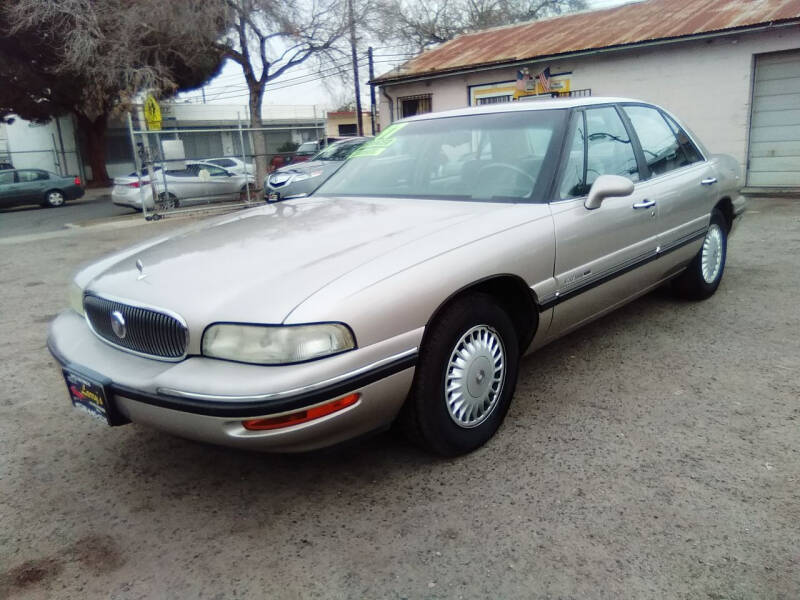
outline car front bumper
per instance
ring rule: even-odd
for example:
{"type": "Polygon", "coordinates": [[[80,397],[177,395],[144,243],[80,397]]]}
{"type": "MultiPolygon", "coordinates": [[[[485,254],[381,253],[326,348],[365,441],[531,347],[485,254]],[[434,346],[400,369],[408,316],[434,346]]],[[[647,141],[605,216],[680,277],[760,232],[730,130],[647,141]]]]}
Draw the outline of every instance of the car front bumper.
{"type": "Polygon", "coordinates": [[[302,365],[278,366],[257,366],[192,356],[178,362],[168,362],[134,355],[107,344],[92,333],[83,317],[71,310],[61,313],[51,325],[47,348],[63,367],[98,373],[111,381],[106,387],[117,412],[125,419],[194,440],[254,450],[281,452],[301,452],[329,446],[387,427],[395,418],[410,389],[421,331],[415,331],[371,347],[302,365]],[[353,393],[361,395],[357,403],[321,418],[280,429],[253,431],[243,428],[242,420],[288,415],[353,393]],[[335,361],[340,372],[331,371],[330,365],[318,364],[335,361]],[[253,393],[257,387],[263,393],[253,393]]]}

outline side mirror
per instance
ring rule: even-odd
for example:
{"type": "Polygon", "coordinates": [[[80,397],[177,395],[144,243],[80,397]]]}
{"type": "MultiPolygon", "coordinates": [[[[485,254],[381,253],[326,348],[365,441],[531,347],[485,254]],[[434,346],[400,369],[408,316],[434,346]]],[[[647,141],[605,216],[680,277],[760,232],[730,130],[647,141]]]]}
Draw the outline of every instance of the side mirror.
{"type": "Polygon", "coordinates": [[[634,188],[633,183],[628,179],[624,177],[616,175],[601,175],[595,181],[591,187],[587,198],[584,204],[586,209],[592,210],[600,207],[604,199],[610,197],[622,197],[632,195],[634,188]]]}

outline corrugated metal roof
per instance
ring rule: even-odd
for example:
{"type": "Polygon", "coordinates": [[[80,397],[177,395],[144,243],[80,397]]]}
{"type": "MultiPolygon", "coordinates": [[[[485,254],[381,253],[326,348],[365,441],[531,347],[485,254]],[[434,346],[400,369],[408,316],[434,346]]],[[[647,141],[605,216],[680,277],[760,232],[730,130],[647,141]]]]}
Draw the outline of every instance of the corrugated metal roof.
{"type": "Polygon", "coordinates": [[[428,75],[465,70],[474,67],[505,63],[599,49],[610,48],[746,28],[800,19],[800,0],[649,0],[608,9],[581,13],[465,34],[423,53],[396,69],[377,78],[372,82],[381,83],[428,75]]]}

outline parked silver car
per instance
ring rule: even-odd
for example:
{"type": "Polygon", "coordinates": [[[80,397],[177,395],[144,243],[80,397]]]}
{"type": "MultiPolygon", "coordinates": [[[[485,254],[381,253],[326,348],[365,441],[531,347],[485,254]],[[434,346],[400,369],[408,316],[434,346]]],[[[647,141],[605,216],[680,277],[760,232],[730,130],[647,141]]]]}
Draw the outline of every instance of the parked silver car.
{"type": "Polygon", "coordinates": [[[264,178],[264,200],[273,201],[310,194],[314,191],[341,167],[345,160],[355,151],[368,141],[374,138],[370,137],[354,137],[331,144],[319,152],[307,161],[288,165],[278,169],[264,178]]]}
{"type": "Polygon", "coordinates": [[[241,158],[231,157],[221,157],[219,158],[210,158],[199,161],[190,161],[193,162],[198,162],[212,164],[223,168],[227,171],[240,175],[246,174],[253,175],[256,173],[256,168],[254,163],[250,163],[244,162],[241,158]]]}
{"type": "Polygon", "coordinates": [[[237,174],[210,163],[198,162],[187,162],[183,168],[163,168],[159,166],[154,167],[156,190],[156,196],[154,201],[150,175],[146,171],[142,173],[141,183],[135,172],[123,177],[115,177],[111,195],[113,204],[142,210],[142,198],[150,209],[154,208],[157,202],[162,208],[174,208],[184,205],[221,201],[228,201],[246,198],[249,183],[253,199],[255,199],[254,183],[255,179],[254,175],[237,174]]]}
{"type": "Polygon", "coordinates": [[[712,155],[672,115],[652,105],[625,99],[584,98],[536,103],[512,103],[419,116],[396,123],[358,151],[313,195],[210,220],[109,256],[80,271],[72,284],[71,307],[53,322],[47,344],[63,368],[72,403],[112,425],[133,421],[206,442],[275,451],[300,451],[329,445],[399,423],[411,438],[430,450],[450,456],[468,452],[487,442],[501,424],[513,396],[520,357],[670,280],[683,297],[706,299],[717,289],[725,267],[727,238],[744,207],[738,163],[728,156],[712,155]]]}

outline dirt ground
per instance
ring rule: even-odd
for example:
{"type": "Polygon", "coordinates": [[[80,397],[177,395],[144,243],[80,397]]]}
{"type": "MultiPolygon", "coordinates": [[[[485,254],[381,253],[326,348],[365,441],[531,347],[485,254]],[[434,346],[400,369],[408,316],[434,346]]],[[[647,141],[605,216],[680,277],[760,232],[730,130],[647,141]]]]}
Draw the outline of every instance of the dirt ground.
{"type": "Polygon", "coordinates": [[[717,295],[702,303],[680,302],[660,290],[528,357],[522,364],[517,394],[505,424],[486,447],[466,457],[446,461],[426,455],[388,433],[342,450],[296,456],[252,454],[190,442],[137,426],[108,429],[70,407],[59,370],[44,346],[48,323],[67,303],[67,284],[79,264],[178,224],[173,221],[116,228],[106,226],[0,240],[0,555],[0,598],[296,598],[759,599],[800,598],[800,200],[752,200],[744,222],[730,242],[726,274],[717,295]]]}

